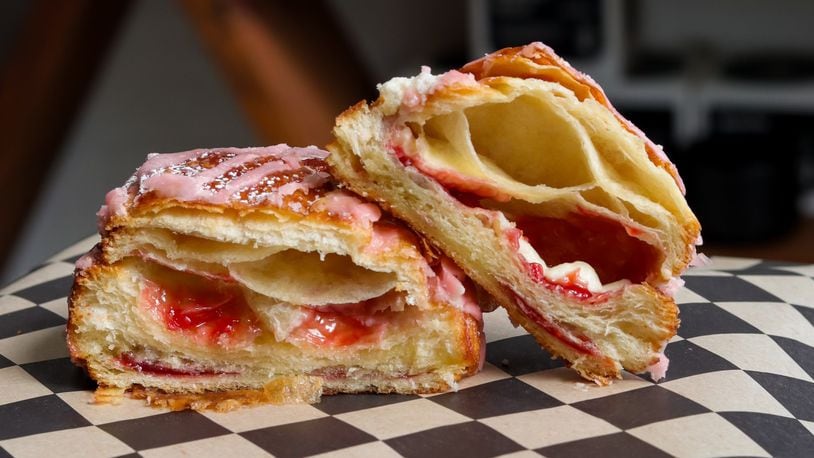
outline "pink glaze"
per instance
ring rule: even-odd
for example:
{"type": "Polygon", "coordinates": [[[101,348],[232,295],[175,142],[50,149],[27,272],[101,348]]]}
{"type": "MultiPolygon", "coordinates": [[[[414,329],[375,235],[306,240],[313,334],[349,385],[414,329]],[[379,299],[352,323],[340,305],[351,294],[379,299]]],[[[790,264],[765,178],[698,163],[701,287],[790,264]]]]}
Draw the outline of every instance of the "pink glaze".
{"type": "Polygon", "coordinates": [[[712,263],[711,259],[704,254],[695,252],[689,265],[692,267],[704,267],[709,265],[712,263]]]}
{"type": "Polygon", "coordinates": [[[462,270],[450,260],[444,256],[435,270],[436,276],[429,279],[432,294],[435,300],[449,304],[468,314],[480,322],[482,319],[482,311],[477,303],[474,293],[471,288],[466,288],[464,284],[468,279],[462,270]]]}
{"type": "Polygon", "coordinates": [[[422,106],[426,101],[428,96],[440,90],[457,85],[476,85],[477,82],[473,74],[467,73],[463,73],[456,70],[452,70],[437,76],[433,77],[430,66],[422,66],[420,74],[413,78],[412,85],[403,91],[401,103],[403,109],[411,111],[422,106]],[[424,89],[417,87],[422,81],[426,81],[427,77],[436,79],[429,87],[424,89]]]}
{"type": "Polygon", "coordinates": [[[88,269],[94,265],[94,259],[92,255],[92,251],[85,254],[78,259],[75,264],[76,268],[83,271],[88,269]]]}
{"type": "Polygon", "coordinates": [[[97,213],[98,223],[100,233],[104,233],[104,226],[111,217],[124,214],[126,211],[125,206],[129,196],[126,187],[118,187],[120,188],[115,188],[107,193],[105,199],[105,203],[97,213]]]}
{"type": "Polygon", "coordinates": [[[666,295],[670,297],[674,297],[677,292],[685,285],[685,281],[679,277],[673,277],[665,284],[659,286],[659,290],[666,295]]]}
{"type": "Polygon", "coordinates": [[[404,91],[401,102],[403,106],[409,109],[413,109],[418,107],[422,105],[425,101],[426,97],[414,88],[409,88],[404,91]]]}
{"type": "Polygon", "coordinates": [[[451,70],[438,76],[438,81],[431,91],[433,92],[446,87],[454,85],[473,85],[477,84],[475,77],[470,73],[464,73],[457,70],[451,70]]]}
{"type": "Polygon", "coordinates": [[[114,189],[107,194],[104,204],[97,214],[102,231],[111,217],[125,214],[129,201],[135,202],[146,194],[187,202],[197,202],[213,204],[224,204],[229,202],[282,204],[282,197],[301,191],[305,193],[326,183],[330,177],[326,172],[308,167],[302,162],[311,159],[324,160],[328,153],[315,147],[295,148],[283,144],[267,147],[245,148],[198,149],[179,153],[159,154],[149,154],[146,161],[127,182],[124,186],[114,189]],[[275,183],[268,178],[284,172],[299,172],[297,179],[278,187],[272,186],[260,190],[248,192],[248,197],[243,196],[242,192],[253,189],[260,184],[275,183]]]}
{"type": "Polygon", "coordinates": [[[362,201],[361,199],[345,191],[337,190],[329,193],[324,196],[314,204],[313,208],[325,211],[330,215],[334,215],[346,220],[372,223],[378,221],[381,217],[381,211],[376,205],[362,201]]]}
{"type": "Polygon", "coordinates": [[[668,369],[669,364],[669,360],[664,353],[659,353],[659,360],[647,368],[646,371],[650,373],[653,380],[657,382],[665,377],[668,369]]]}
{"type": "Polygon", "coordinates": [[[305,176],[302,181],[292,181],[281,186],[277,190],[274,196],[276,198],[283,198],[294,194],[299,191],[306,192],[311,189],[320,187],[330,180],[330,174],[323,172],[319,172],[305,176]]]}
{"type": "Polygon", "coordinates": [[[404,241],[408,243],[414,243],[415,237],[406,229],[394,224],[390,224],[384,221],[374,225],[372,237],[365,250],[374,253],[380,253],[390,251],[397,248],[400,242],[404,241]]]}
{"type": "MultiPolygon", "coordinates": [[[[216,204],[223,204],[235,199],[239,191],[250,187],[268,175],[277,172],[294,169],[299,166],[299,160],[315,156],[306,151],[301,158],[299,149],[290,148],[284,149],[278,145],[265,150],[256,148],[241,149],[229,148],[216,151],[230,157],[209,169],[191,169],[183,166],[184,162],[196,159],[210,150],[196,150],[184,153],[171,154],[182,161],[167,166],[168,158],[159,155],[149,159],[139,170],[139,193],[143,194],[151,191],[161,197],[172,198],[182,201],[195,201],[216,204]],[[255,168],[242,173],[230,171],[248,163],[262,159],[273,155],[275,160],[271,160],[255,168]],[[221,175],[230,179],[227,181],[216,181],[221,175]],[[215,189],[205,186],[210,183],[215,183],[215,189]],[[152,168],[152,163],[157,163],[160,167],[152,168]]],[[[326,152],[321,158],[327,157],[326,152]]]]}

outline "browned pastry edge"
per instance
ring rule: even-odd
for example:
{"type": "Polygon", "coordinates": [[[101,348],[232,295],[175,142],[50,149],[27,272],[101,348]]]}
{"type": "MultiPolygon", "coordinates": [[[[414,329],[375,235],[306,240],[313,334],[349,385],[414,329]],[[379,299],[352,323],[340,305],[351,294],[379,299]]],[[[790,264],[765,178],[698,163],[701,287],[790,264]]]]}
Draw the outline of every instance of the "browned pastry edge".
{"type": "Polygon", "coordinates": [[[200,411],[208,410],[226,412],[245,407],[270,404],[275,405],[306,403],[310,404],[320,402],[321,396],[344,393],[409,394],[429,394],[443,392],[450,388],[444,381],[437,381],[431,385],[425,384],[421,389],[411,390],[397,390],[392,387],[377,387],[368,385],[359,390],[344,390],[339,387],[327,385],[323,377],[301,375],[297,376],[280,376],[272,380],[261,389],[250,389],[219,391],[208,391],[201,393],[171,393],[158,389],[134,385],[128,389],[100,386],[93,395],[93,402],[97,404],[119,404],[124,397],[142,400],[149,406],[177,411],[190,409],[200,411]]]}

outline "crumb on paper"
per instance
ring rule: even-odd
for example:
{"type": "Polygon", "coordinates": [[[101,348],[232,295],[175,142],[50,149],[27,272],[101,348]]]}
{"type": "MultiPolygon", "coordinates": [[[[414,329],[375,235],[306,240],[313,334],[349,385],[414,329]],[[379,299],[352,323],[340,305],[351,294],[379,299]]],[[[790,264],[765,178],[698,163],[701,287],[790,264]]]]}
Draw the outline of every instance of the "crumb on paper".
{"type": "Polygon", "coordinates": [[[509,366],[509,360],[505,358],[501,360],[501,365],[505,366],[509,366]]]}
{"type": "Polygon", "coordinates": [[[574,389],[585,392],[589,391],[587,390],[589,389],[587,384],[585,383],[579,382],[575,382],[574,387],[574,389]]]}

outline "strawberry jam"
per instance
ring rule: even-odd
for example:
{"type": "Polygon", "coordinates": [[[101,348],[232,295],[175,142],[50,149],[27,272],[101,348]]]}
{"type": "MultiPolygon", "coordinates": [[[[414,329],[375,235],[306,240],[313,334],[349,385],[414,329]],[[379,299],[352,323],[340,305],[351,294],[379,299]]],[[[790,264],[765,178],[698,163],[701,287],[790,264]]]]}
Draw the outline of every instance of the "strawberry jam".
{"type": "Polygon", "coordinates": [[[120,364],[125,367],[136,370],[141,373],[152,375],[164,376],[183,377],[210,376],[235,374],[230,372],[217,371],[212,369],[194,368],[182,369],[168,366],[156,361],[150,360],[142,360],[138,359],[129,353],[123,353],[116,359],[120,364]]]}
{"type": "Polygon", "coordinates": [[[578,214],[574,213],[563,219],[557,218],[526,216],[518,217],[514,222],[543,260],[549,265],[555,265],[567,262],[584,261],[593,267],[604,285],[622,279],[627,279],[634,283],[644,282],[651,273],[656,271],[661,257],[657,249],[651,245],[630,235],[628,230],[620,223],[598,215],[578,214]]]}
{"type": "Polygon", "coordinates": [[[341,347],[348,346],[358,343],[375,343],[380,337],[389,323],[395,323],[398,318],[403,316],[405,312],[393,312],[386,309],[395,300],[400,300],[393,292],[383,296],[354,304],[346,304],[307,309],[307,316],[292,333],[293,339],[301,339],[315,346],[341,347]]]}
{"type": "Polygon", "coordinates": [[[194,275],[168,271],[172,273],[143,279],[141,289],[140,306],[165,325],[168,330],[174,333],[186,336],[203,345],[217,345],[230,348],[244,346],[252,342],[261,331],[256,317],[246,302],[239,287],[218,281],[205,279],[194,275]]]}
{"type": "Polygon", "coordinates": [[[372,333],[371,328],[365,325],[359,318],[331,311],[310,310],[309,315],[298,330],[302,338],[313,345],[322,346],[347,346],[358,342],[372,333]]]}

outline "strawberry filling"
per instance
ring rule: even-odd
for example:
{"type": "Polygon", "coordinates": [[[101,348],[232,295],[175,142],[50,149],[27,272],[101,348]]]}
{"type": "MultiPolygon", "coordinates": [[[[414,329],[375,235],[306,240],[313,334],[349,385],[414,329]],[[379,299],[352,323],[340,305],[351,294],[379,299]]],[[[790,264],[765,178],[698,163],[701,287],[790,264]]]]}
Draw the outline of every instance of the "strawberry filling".
{"type": "Polygon", "coordinates": [[[145,374],[163,376],[187,377],[206,376],[225,375],[236,374],[232,372],[217,371],[212,369],[194,368],[183,369],[171,367],[152,360],[140,360],[130,353],[123,353],[117,359],[118,363],[125,367],[132,369],[145,374]]]}
{"type": "Polygon", "coordinates": [[[598,215],[572,213],[565,219],[548,217],[522,216],[515,219],[515,223],[531,245],[548,265],[555,265],[568,262],[583,261],[591,265],[603,283],[609,283],[623,279],[636,283],[644,282],[651,273],[657,271],[661,255],[655,247],[630,235],[630,230],[618,222],[598,215]]]}
{"type": "Polygon", "coordinates": [[[256,317],[244,298],[243,294],[237,286],[202,278],[194,275],[175,273],[172,276],[175,281],[163,281],[153,278],[143,280],[140,299],[140,306],[165,325],[168,330],[190,338],[198,344],[207,345],[215,345],[230,348],[242,347],[250,344],[261,331],[256,317]]]}
{"type": "MultiPolygon", "coordinates": [[[[619,280],[629,280],[632,284],[645,282],[650,274],[657,271],[662,256],[655,247],[637,238],[642,233],[639,229],[625,226],[621,223],[603,216],[586,212],[571,214],[564,218],[522,215],[513,217],[516,228],[506,229],[505,234],[511,246],[519,250],[521,239],[525,239],[549,267],[581,260],[592,267],[603,284],[612,283],[619,280]]],[[[601,295],[591,291],[575,270],[553,281],[544,275],[545,268],[541,264],[524,260],[529,276],[535,281],[544,285],[548,288],[581,299],[596,298],[601,295]]],[[[482,209],[482,197],[471,193],[450,190],[449,195],[467,207],[482,209]]]]}
{"type": "Polygon", "coordinates": [[[354,304],[346,304],[315,308],[307,308],[307,315],[301,323],[292,333],[290,337],[296,340],[303,340],[315,346],[342,347],[360,343],[374,343],[378,341],[389,323],[394,322],[400,312],[395,312],[385,309],[391,301],[385,298],[392,298],[391,293],[380,297],[354,304]]]}

